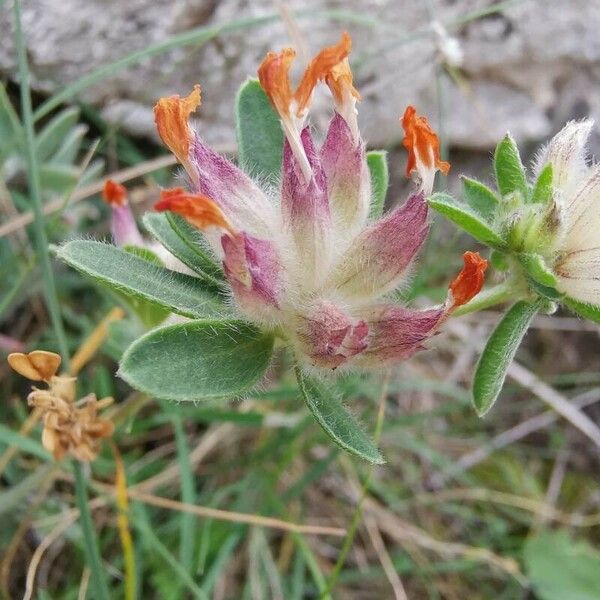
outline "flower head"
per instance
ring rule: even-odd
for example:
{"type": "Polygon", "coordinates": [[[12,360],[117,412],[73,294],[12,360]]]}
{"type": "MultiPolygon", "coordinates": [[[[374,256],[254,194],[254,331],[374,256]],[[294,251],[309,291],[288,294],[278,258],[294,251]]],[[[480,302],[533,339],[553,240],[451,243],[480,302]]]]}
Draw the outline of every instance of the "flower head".
{"type": "MultiPolygon", "coordinates": [[[[469,300],[481,287],[485,262],[476,255],[468,256],[463,274],[456,279],[445,303],[424,311],[412,310],[391,302],[385,295],[403,283],[429,231],[427,198],[436,170],[448,171],[449,164],[440,161],[438,140],[425,119],[408,110],[405,116],[407,146],[425,184],[400,205],[378,220],[370,220],[371,185],[364,144],[359,133],[356,106],[359,94],[354,86],[348,58],[351,47],[350,35],[344,33],[338,43],[319,52],[307,67],[295,91],[288,75],[295,53],[290,47],[278,53],[269,52],[258,70],[259,81],[279,117],[285,136],[278,202],[231,162],[211,150],[194,130],[180,127],[186,142],[188,168],[193,170],[189,192],[181,189],[163,191],[155,209],[174,211],[203,231],[216,256],[221,260],[237,310],[248,320],[278,331],[292,344],[303,363],[327,370],[350,366],[379,367],[404,359],[422,347],[455,307],[469,300]],[[314,89],[322,81],[332,92],[334,114],[321,145],[316,144],[306,123],[314,89]]],[[[178,151],[184,146],[170,140],[167,144],[178,151]]]]}
{"type": "Polygon", "coordinates": [[[586,143],[593,126],[593,121],[585,120],[578,122],[569,122],[540,153],[538,159],[538,171],[548,164],[552,166],[552,195],[550,204],[555,232],[551,245],[543,250],[546,260],[553,270],[557,278],[557,290],[580,302],[600,306],[600,247],[597,234],[600,230],[600,165],[587,166],[586,157],[586,143]]]}
{"type": "Polygon", "coordinates": [[[36,350],[28,354],[14,353],[8,356],[9,365],[18,373],[34,381],[43,381],[48,385],[47,390],[34,387],[28,398],[28,404],[40,411],[43,425],[42,442],[45,449],[52,453],[57,461],[69,453],[78,460],[88,462],[95,459],[98,454],[101,440],[110,437],[114,430],[114,424],[109,420],[98,416],[98,412],[112,403],[112,397],[98,401],[93,393],[76,402],[76,378],[56,374],[61,362],[61,357],[55,353],[36,350]]]}

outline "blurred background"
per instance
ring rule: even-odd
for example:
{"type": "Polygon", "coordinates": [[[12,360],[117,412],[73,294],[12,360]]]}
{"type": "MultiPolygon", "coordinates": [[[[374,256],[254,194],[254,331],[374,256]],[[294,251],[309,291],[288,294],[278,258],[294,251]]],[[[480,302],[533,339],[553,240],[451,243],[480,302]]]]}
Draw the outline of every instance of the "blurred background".
{"type": "MultiPolygon", "coordinates": [[[[600,352],[597,327],[567,314],[536,318],[497,406],[483,421],[470,408],[469,383],[480,345],[499,317],[494,311],[457,320],[421,354],[387,375],[350,375],[340,381],[340,393],[370,431],[381,401],[387,411],[380,445],[389,463],[374,470],[334,448],[308,416],[289,373],[290,357],[282,354],[261,391],[242,400],[180,407],[135,393],[115,376],[117,361],[127,343],[144,329],[129,313],[102,330],[102,341],[79,375],[80,394],[114,395],[115,442],[123,458],[129,487],[180,503],[167,508],[132,500],[127,522],[133,534],[137,598],[293,599],[326,597],[376,600],[389,598],[591,600],[600,598],[600,516],[599,447],[550,408],[559,397],[600,424],[600,352]],[[326,591],[345,538],[285,531],[236,520],[209,519],[185,512],[181,505],[199,505],[299,522],[350,528],[355,516],[358,530],[332,591],[326,591]]],[[[152,106],[161,95],[187,94],[196,82],[202,85],[203,103],[195,118],[200,134],[222,152],[236,156],[233,100],[238,86],[255,72],[266,51],[292,45],[298,50],[295,75],[317,50],[338,40],[343,29],[353,36],[351,63],[361,98],[358,120],[369,147],[389,150],[391,172],[390,205],[403,199],[405,158],[398,119],[409,102],[428,115],[453,166],[449,177],[437,185],[458,191],[461,172],[491,183],[491,152],[508,129],[527,158],[568,120],[600,115],[600,2],[587,0],[509,0],[348,1],[140,0],[27,0],[23,5],[23,25],[33,101],[36,149],[48,240],[54,244],[76,237],[108,238],[110,212],[97,195],[108,176],[126,183],[138,216],[156,199],[158,186],[172,184],[176,171],[154,132],[152,106]]],[[[55,464],[40,444],[40,427],[27,415],[28,382],[9,372],[4,359],[9,351],[57,348],[42,295],[42,281],[30,231],[31,215],[12,1],[0,0],[0,516],[0,592],[6,597],[73,598],[92,597],[68,461],[55,464]]],[[[127,583],[113,495],[115,456],[108,445],[88,472],[93,517],[113,598],[123,597],[127,583]]],[[[53,262],[70,351],[75,354],[113,311],[116,298],[63,265],[53,262]]],[[[405,298],[417,303],[439,301],[464,249],[476,249],[473,241],[436,217],[427,247],[405,298]]],[[[320,132],[331,114],[327,94],[317,94],[312,122],[320,132]]],[[[600,130],[593,130],[592,153],[600,156],[600,130]]]]}

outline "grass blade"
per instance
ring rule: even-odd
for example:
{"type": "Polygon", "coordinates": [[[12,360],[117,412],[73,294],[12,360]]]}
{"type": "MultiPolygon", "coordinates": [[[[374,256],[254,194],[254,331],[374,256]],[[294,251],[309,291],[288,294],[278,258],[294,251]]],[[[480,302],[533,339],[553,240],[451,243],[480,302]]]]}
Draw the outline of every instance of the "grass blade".
{"type": "Polygon", "coordinates": [[[29,71],[26,44],[22,28],[21,5],[21,0],[15,0],[14,8],[15,41],[17,48],[17,55],[20,84],[22,115],[25,136],[28,182],[34,216],[34,232],[35,244],[42,272],[46,302],[64,366],[68,368],[69,357],[68,344],[61,318],[56,287],[48,250],[48,242],[44,225],[44,218],[42,210],[40,175],[38,162],[31,99],[29,85],[29,71]]]}
{"type": "Polygon", "coordinates": [[[95,595],[97,600],[109,600],[111,598],[106,580],[104,574],[98,542],[94,528],[87,494],[85,478],[83,473],[82,466],[78,461],[73,460],[73,469],[75,477],[75,484],[76,498],[80,514],[80,520],[83,532],[84,538],[85,551],[88,565],[91,571],[92,584],[95,590],[95,595]]]}

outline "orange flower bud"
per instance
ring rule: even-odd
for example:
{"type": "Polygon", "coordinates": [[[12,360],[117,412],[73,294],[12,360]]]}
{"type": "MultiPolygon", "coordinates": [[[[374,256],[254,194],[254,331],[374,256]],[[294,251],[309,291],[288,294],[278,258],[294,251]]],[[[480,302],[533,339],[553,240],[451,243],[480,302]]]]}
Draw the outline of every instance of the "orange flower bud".
{"type": "Polygon", "coordinates": [[[484,274],[488,265],[488,261],[484,259],[476,252],[466,251],[463,256],[464,266],[458,275],[451,283],[449,287],[451,294],[452,304],[450,310],[454,309],[465,304],[478,294],[482,287],[484,282],[484,274]]]}
{"type": "Polygon", "coordinates": [[[214,201],[206,196],[199,194],[188,193],[183,188],[172,188],[174,189],[163,190],[159,201],[155,203],[154,208],[158,211],[163,211],[168,210],[181,215],[192,224],[201,230],[211,226],[215,226],[223,228],[232,233],[234,232],[232,228],[222,211],[214,201]]]}
{"type": "Polygon", "coordinates": [[[190,115],[201,103],[201,91],[199,85],[195,85],[193,90],[186,98],[181,98],[177,95],[160,99],[154,108],[155,121],[160,137],[182,164],[187,164],[192,136],[188,121],[190,115]]]}
{"type": "Polygon", "coordinates": [[[102,192],[102,196],[105,202],[111,205],[124,206],[126,202],[127,194],[126,188],[122,185],[110,179],[105,182],[104,187],[102,192]]]}

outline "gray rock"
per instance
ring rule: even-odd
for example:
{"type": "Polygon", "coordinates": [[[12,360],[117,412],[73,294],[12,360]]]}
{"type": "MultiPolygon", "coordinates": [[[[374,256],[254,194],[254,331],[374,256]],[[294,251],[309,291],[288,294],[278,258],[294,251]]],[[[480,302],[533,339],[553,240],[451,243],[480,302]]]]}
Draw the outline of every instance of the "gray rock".
{"type": "MultiPolygon", "coordinates": [[[[366,137],[372,145],[390,145],[402,137],[397,121],[407,103],[413,103],[435,123],[438,119],[438,89],[442,89],[442,128],[453,147],[478,150],[491,148],[507,129],[521,142],[538,141],[552,133],[566,119],[600,112],[598,89],[600,53],[600,2],[555,0],[518,2],[503,11],[461,23],[460,18],[489,6],[485,0],[437,0],[434,19],[446,24],[451,35],[456,35],[465,58],[461,68],[451,78],[443,68],[443,57],[425,4],[406,0],[325,0],[318,2],[290,0],[284,4],[291,10],[314,11],[295,20],[297,35],[309,54],[338,39],[338,32],[348,28],[354,39],[353,63],[357,85],[363,94],[359,117],[366,137]],[[327,9],[362,19],[330,19],[322,12],[327,9]]],[[[127,0],[29,0],[24,7],[24,20],[34,88],[50,94],[102,66],[196,27],[218,25],[272,14],[278,4],[265,0],[127,0]]],[[[240,28],[218,36],[200,47],[189,46],[172,49],[112,75],[80,94],[82,99],[98,107],[108,121],[120,123],[129,133],[153,135],[152,105],[160,95],[188,92],[196,81],[203,85],[203,104],[198,125],[209,142],[230,142],[233,138],[233,100],[237,86],[253,73],[266,51],[290,44],[290,36],[282,19],[258,26],[240,28]]],[[[16,71],[12,35],[1,35],[0,40],[0,71],[14,79],[16,71]]],[[[329,104],[322,94],[317,103],[314,120],[322,123],[330,112],[329,104]]],[[[11,10],[0,12],[0,31],[11,32],[11,10]]]]}

